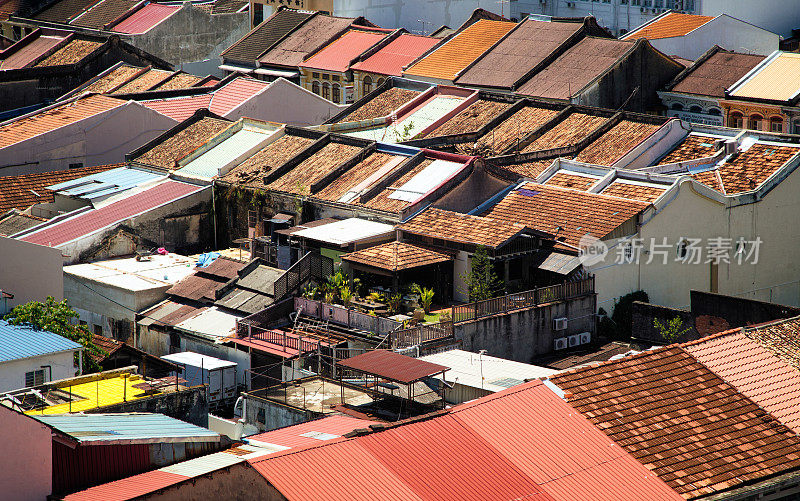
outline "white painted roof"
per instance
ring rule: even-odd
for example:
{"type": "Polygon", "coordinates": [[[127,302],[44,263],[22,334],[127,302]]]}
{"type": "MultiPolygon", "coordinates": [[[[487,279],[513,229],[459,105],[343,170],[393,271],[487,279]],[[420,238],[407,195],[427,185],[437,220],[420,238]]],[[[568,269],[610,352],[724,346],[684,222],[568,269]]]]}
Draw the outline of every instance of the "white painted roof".
{"type": "Polygon", "coordinates": [[[356,218],[350,218],[318,226],[304,229],[294,233],[292,236],[302,237],[311,239],[322,242],[342,245],[390,233],[394,230],[392,225],[356,218]]]}
{"type": "Polygon", "coordinates": [[[176,324],[176,328],[198,333],[215,339],[230,336],[235,330],[237,320],[244,317],[221,310],[217,307],[213,306],[202,311],[196,315],[176,324]]]}
{"type": "Polygon", "coordinates": [[[192,352],[182,352],[163,356],[160,358],[179,364],[211,370],[222,368],[238,366],[236,363],[192,352]]]}
{"type": "Polygon", "coordinates": [[[181,174],[206,179],[210,179],[216,176],[225,174],[222,170],[230,164],[237,164],[244,160],[255,151],[259,150],[280,128],[271,125],[259,126],[244,125],[242,128],[209,149],[175,172],[181,174]]]}
{"type": "Polygon", "coordinates": [[[445,373],[445,380],[451,383],[455,382],[462,385],[497,392],[522,383],[528,380],[552,375],[559,371],[552,369],[518,362],[456,349],[440,353],[419,357],[422,360],[450,367],[450,370],[445,373]]]}
{"type": "Polygon", "coordinates": [[[414,202],[422,196],[435,188],[463,168],[465,164],[442,160],[435,160],[388,196],[388,198],[402,200],[408,202],[414,202]]]}
{"type": "Polygon", "coordinates": [[[63,268],[65,274],[77,279],[86,279],[131,291],[140,291],[171,286],[194,272],[195,268],[195,260],[176,254],[171,253],[164,256],[158,255],[149,256],[147,261],[138,261],[134,258],[123,258],[72,265],[63,268]]]}

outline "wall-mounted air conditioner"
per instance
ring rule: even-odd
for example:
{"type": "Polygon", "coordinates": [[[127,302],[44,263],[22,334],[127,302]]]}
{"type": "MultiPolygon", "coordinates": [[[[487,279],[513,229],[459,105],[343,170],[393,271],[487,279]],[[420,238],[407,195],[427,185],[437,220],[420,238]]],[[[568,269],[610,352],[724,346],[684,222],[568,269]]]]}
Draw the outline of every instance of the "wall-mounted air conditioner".
{"type": "Polygon", "coordinates": [[[580,342],[578,343],[582,345],[591,343],[591,333],[589,332],[585,332],[579,334],[580,342]]]}
{"type": "Polygon", "coordinates": [[[554,341],[554,350],[562,350],[567,348],[568,346],[568,340],[565,336],[560,338],[555,338],[554,341]]]}
{"type": "Polygon", "coordinates": [[[580,336],[576,334],[577,335],[572,335],[568,337],[569,345],[569,347],[574,347],[579,345],[580,343],[580,336]]]}
{"type": "Polygon", "coordinates": [[[565,330],[567,327],[568,323],[568,319],[565,317],[560,317],[558,318],[554,318],[553,321],[553,330],[557,331],[560,330],[565,330]]]}

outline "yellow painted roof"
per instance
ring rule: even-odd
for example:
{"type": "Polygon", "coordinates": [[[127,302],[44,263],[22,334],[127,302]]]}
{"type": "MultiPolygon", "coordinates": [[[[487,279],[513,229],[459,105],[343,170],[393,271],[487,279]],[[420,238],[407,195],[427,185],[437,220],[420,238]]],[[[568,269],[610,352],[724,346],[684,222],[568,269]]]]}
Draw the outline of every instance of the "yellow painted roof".
{"type": "Polygon", "coordinates": [[[782,101],[787,101],[800,90],[800,54],[792,53],[781,53],[743,84],[737,88],[730,95],[734,97],[744,97],[782,101]]]}
{"type": "Polygon", "coordinates": [[[41,410],[32,410],[25,413],[30,414],[43,415],[56,414],[63,414],[71,412],[78,412],[138,399],[145,396],[144,391],[132,386],[144,382],[140,375],[132,374],[126,378],[121,376],[78,384],[70,387],[58,388],[65,392],[71,392],[77,399],[70,404],[69,402],[48,407],[41,410]]]}
{"type": "Polygon", "coordinates": [[[487,20],[482,19],[471,25],[442,46],[406,70],[403,74],[448,80],[453,80],[456,75],[476,59],[517,25],[511,22],[487,20]]]}

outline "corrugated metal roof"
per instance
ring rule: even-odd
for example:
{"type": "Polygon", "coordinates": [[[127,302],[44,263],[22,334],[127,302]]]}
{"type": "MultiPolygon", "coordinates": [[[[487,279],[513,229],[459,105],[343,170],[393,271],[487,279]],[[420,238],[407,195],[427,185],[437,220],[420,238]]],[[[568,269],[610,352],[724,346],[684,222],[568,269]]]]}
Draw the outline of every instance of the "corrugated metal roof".
{"type": "Polygon", "coordinates": [[[321,50],[299,65],[308,68],[336,72],[344,72],[348,70],[351,61],[385,38],[388,33],[382,32],[370,32],[359,29],[350,29],[337,39],[326,46],[321,50]]]}
{"type": "Polygon", "coordinates": [[[304,229],[293,233],[294,236],[306,238],[322,242],[331,243],[342,245],[368,238],[374,237],[392,232],[394,226],[386,224],[355,218],[350,218],[343,220],[334,222],[327,224],[304,229]]]}
{"type": "Polygon", "coordinates": [[[445,375],[445,380],[467,386],[498,392],[536,378],[545,377],[557,372],[556,370],[485,355],[455,349],[439,353],[418,357],[422,360],[451,368],[445,375]]]}
{"type": "Polygon", "coordinates": [[[146,171],[123,167],[86,176],[47,187],[47,189],[58,192],[59,194],[78,197],[91,200],[121,192],[148,182],[166,178],[166,176],[146,171]]]}
{"type": "Polygon", "coordinates": [[[232,454],[224,452],[221,452],[182,462],[160,469],[160,471],[188,477],[195,477],[245,461],[242,457],[232,454]]]}
{"type": "Polygon", "coordinates": [[[379,499],[548,500],[638,501],[643,499],[678,500],[682,498],[577,412],[540,381],[534,381],[455,407],[441,415],[409,420],[392,425],[387,430],[347,439],[336,439],[300,450],[292,450],[249,460],[254,468],[288,499],[369,500],[379,499]]]}
{"type": "Polygon", "coordinates": [[[800,92],[800,54],[791,53],[778,53],[772,55],[746,75],[741,83],[736,84],[731,88],[729,93],[731,97],[743,97],[768,100],[788,101],[800,92]]]}
{"type": "Polygon", "coordinates": [[[101,445],[127,443],[217,442],[221,435],[210,430],[160,414],[140,413],[118,413],[116,414],[79,414],[32,416],[40,421],[76,439],[80,442],[101,445]]]}
{"type": "Polygon", "coordinates": [[[447,366],[428,362],[385,350],[374,350],[336,362],[340,366],[402,383],[408,384],[432,375],[436,375],[448,370],[447,366]]]}
{"type": "Polygon", "coordinates": [[[318,419],[247,437],[245,440],[249,443],[258,446],[266,445],[267,447],[278,446],[285,448],[299,448],[323,443],[328,440],[339,437],[356,429],[369,427],[372,423],[377,425],[377,421],[366,420],[344,415],[332,415],[318,419]]]}
{"type": "Polygon", "coordinates": [[[204,153],[194,159],[176,172],[180,174],[210,179],[222,174],[221,169],[233,163],[239,163],[235,161],[255,148],[259,148],[279,129],[275,127],[255,127],[246,125],[226,139],[210,148],[204,153]]]}
{"type": "Polygon", "coordinates": [[[138,34],[145,33],[177,12],[182,7],[153,3],[146,5],[119,23],[110,28],[111,30],[119,33],[138,34]]]}
{"type": "Polygon", "coordinates": [[[182,329],[198,334],[203,334],[213,339],[223,338],[232,334],[235,330],[237,320],[244,317],[243,315],[232,314],[222,310],[215,306],[213,306],[202,311],[198,314],[183,321],[174,326],[177,328],[182,329]]]}
{"type": "Polygon", "coordinates": [[[70,350],[83,350],[82,345],[54,333],[25,326],[14,326],[4,320],[0,320],[0,363],[70,350]]]}
{"type": "Polygon", "coordinates": [[[404,33],[366,59],[353,65],[351,69],[367,72],[389,75],[400,76],[402,72],[402,68],[442,41],[440,39],[404,33]]]}
{"type": "Polygon", "coordinates": [[[679,37],[683,36],[700,27],[714,19],[714,16],[705,16],[681,13],[677,12],[669,12],[647,23],[620,38],[623,39],[634,40],[639,38],[656,39],[679,37]]]}
{"type": "Polygon", "coordinates": [[[178,121],[184,121],[193,115],[198,109],[207,108],[211,100],[212,94],[205,94],[201,95],[147,101],[142,101],[141,104],[178,121]]]}
{"type": "Polygon", "coordinates": [[[21,240],[48,246],[58,246],[102,229],[186,196],[207,188],[174,181],[168,181],[137,194],[109,204],[101,208],[88,211],[47,227],[24,237],[21,240]]]}
{"type": "Polygon", "coordinates": [[[228,361],[209,356],[187,351],[163,356],[161,358],[180,365],[189,366],[211,370],[229,367],[234,367],[238,365],[234,362],[228,361]]]}

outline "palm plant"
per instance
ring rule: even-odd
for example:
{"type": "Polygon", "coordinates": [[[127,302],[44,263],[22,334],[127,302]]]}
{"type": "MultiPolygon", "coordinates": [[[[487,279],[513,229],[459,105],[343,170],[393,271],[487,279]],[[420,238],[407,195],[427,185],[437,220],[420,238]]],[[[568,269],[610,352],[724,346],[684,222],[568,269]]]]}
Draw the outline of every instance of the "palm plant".
{"type": "Polygon", "coordinates": [[[417,284],[413,284],[413,292],[417,294],[419,297],[420,306],[422,307],[426,314],[430,313],[430,309],[433,301],[434,295],[434,291],[431,289],[422,287],[417,284]]]}

